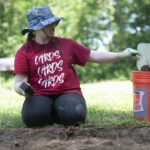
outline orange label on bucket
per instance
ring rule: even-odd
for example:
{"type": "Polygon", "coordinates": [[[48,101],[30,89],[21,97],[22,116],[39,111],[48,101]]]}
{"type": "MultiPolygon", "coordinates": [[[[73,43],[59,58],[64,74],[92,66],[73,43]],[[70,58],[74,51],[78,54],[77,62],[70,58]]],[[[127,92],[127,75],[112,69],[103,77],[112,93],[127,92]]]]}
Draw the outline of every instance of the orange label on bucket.
{"type": "Polygon", "coordinates": [[[144,92],[142,91],[136,91],[134,94],[134,112],[139,112],[144,111],[143,104],[143,100],[144,92]]]}

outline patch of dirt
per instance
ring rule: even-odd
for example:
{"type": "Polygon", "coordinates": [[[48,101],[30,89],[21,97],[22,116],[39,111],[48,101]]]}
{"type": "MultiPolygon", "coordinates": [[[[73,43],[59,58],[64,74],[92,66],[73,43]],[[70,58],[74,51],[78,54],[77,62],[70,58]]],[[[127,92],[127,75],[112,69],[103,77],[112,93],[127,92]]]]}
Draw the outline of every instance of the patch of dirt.
{"type": "Polygon", "coordinates": [[[148,127],[143,127],[139,128],[135,127],[125,127],[123,128],[93,128],[71,129],[44,129],[46,128],[40,129],[0,129],[0,150],[131,150],[129,149],[136,150],[150,150],[150,128],[148,127]]]}

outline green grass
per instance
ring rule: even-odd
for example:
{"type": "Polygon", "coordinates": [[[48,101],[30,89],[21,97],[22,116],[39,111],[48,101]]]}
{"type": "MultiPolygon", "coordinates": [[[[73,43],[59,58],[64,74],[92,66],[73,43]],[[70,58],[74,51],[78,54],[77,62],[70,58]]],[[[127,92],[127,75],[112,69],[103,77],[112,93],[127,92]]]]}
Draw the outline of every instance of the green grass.
{"type": "MultiPolygon", "coordinates": [[[[133,91],[132,82],[130,81],[102,81],[98,83],[89,84],[85,84],[81,85],[82,90],[87,103],[87,109],[88,109],[86,122],[85,123],[80,125],[80,127],[92,127],[96,126],[100,127],[105,126],[118,126],[139,125],[147,125],[150,123],[148,122],[143,122],[133,119],[133,91]]],[[[21,117],[21,110],[24,99],[24,97],[20,96],[14,92],[13,87],[13,79],[8,80],[10,81],[4,82],[2,79],[2,84],[0,90],[0,128],[22,128],[26,127],[23,123],[21,117]]],[[[46,126],[49,127],[63,127],[60,125],[55,124],[52,126],[46,126]]]]}

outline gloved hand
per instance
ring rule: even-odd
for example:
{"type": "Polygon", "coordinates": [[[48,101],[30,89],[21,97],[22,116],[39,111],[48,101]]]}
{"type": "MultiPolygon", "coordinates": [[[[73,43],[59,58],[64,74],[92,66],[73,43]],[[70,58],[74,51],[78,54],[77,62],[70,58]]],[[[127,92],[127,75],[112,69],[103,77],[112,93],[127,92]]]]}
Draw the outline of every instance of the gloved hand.
{"type": "Polygon", "coordinates": [[[137,51],[131,48],[128,48],[123,51],[118,53],[118,58],[121,59],[129,59],[127,58],[132,59],[139,59],[140,57],[137,51]]]}
{"type": "Polygon", "coordinates": [[[21,95],[29,97],[30,96],[34,95],[35,91],[35,89],[31,87],[32,86],[28,83],[24,82],[23,81],[19,87],[19,90],[21,94],[21,95]]]}

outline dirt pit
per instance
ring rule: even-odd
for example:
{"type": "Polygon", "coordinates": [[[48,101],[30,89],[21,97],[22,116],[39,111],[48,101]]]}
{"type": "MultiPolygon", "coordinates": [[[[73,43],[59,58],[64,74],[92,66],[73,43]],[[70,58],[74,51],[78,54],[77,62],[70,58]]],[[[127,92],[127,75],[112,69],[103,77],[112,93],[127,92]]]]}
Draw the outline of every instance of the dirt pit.
{"type": "Polygon", "coordinates": [[[97,128],[69,129],[0,129],[0,150],[132,150],[150,150],[150,127],[123,127],[119,128],[97,128]]]}

